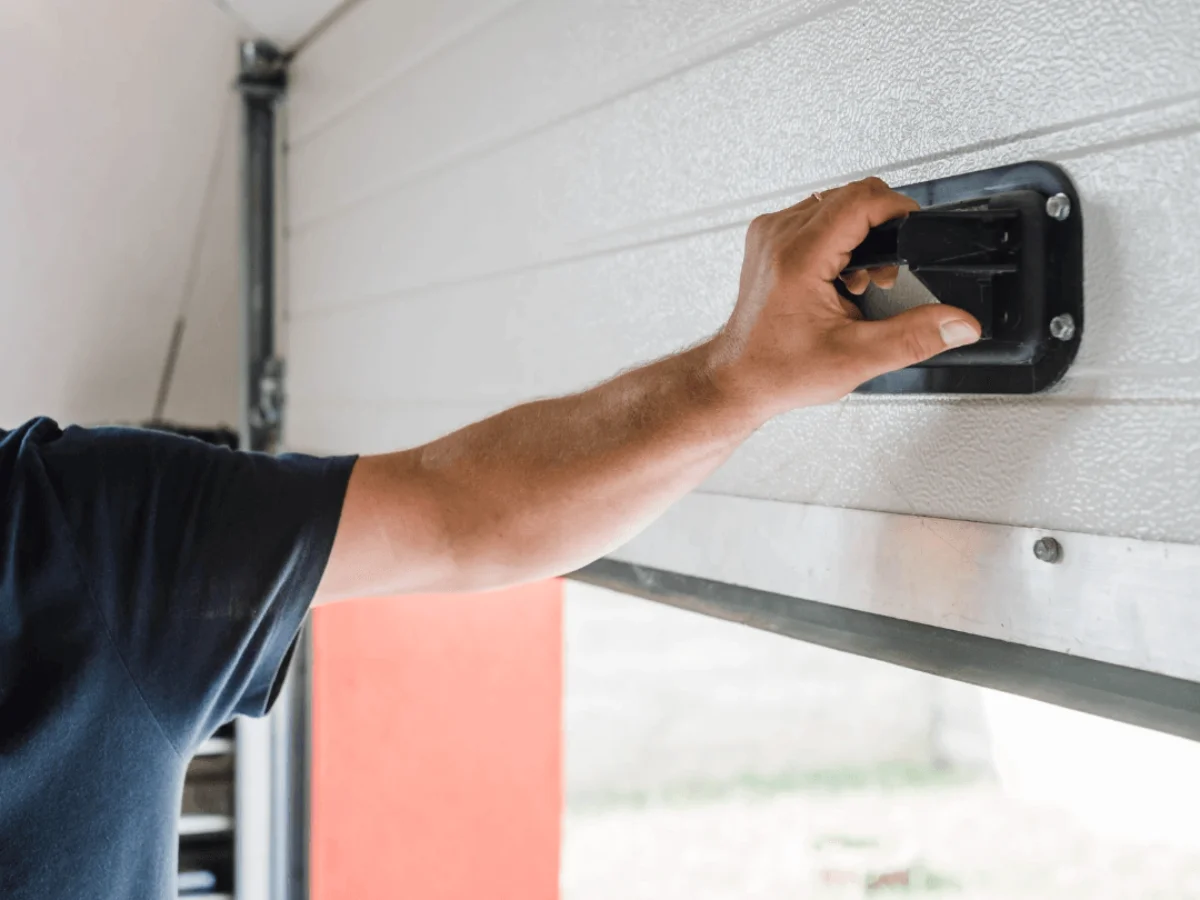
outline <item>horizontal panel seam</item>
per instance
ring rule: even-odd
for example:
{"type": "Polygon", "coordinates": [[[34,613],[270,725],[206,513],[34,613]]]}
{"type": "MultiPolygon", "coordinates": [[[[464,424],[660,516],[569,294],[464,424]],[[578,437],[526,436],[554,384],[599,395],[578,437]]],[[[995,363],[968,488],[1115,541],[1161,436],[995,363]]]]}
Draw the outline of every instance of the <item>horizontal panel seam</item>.
{"type": "MultiPolygon", "coordinates": [[[[506,278],[710,234],[718,233],[747,224],[752,216],[743,213],[746,208],[799,196],[828,185],[876,174],[883,175],[926,163],[949,160],[1027,140],[1102,122],[1104,118],[1091,117],[1056,129],[1044,129],[967,145],[936,154],[927,154],[898,161],[871,171],[846,172],[830,177],[674,216],[616,229],[574,242],[576,246],[676,223],[685,225],[703,217],[735,212],[733,218],[706,227],[683,228],[642,240],[628,240],[572,253],[566,253],[491,271],[351,298],[340,302],[315,304],[292,312],[293,320],[313,319],[393,301],[403,302],[425,294],[506,278]]],[[[1199,122],[1053,153],[1057,160],[1078,159],[1111,149],[1119,149],[1187,136],[1200,130],[1199,122]]],[[[1174,100],[1170,105],[1180,105],[1200,98],[1200,90],[1174,100]]],[[[1131,114],[1129,109],[1105,118],[1131,114]]],[[[1139,107],[1134,112],[1147,111],[1139,107]]]]}
{"type": "MultiPolygon", "coordinates": [[[[811,10],[805,0],[776,5],[755,17],[743,20],[709,35],[667,57],[668,62],[683,59],[656,72],[652,67],[646,66],[635,76],[625,76],[596,91],[591,100],[568,110],[562,110],[533,124],[518,128],[499,138],[487,139],[399,177],[385,180],[330,208],[289,225],[290,233],[297,234],[314,229],[360,206],[436,176],[459,165],[518,144],[545,131],[583,116],[729,54],[769,39],[787,29],[857,5],[860,0],[838,0],[811,10]],[[762,20],[774,20],[784,8],[804,6],[805,12],[773,24],[738,41],[705,52],[705,47],[727,33],[755,25],[762,20]]],[[[289,145],[294,154],[301,146],[298,142],[289,145]]]]}
{"type": "Polygon", "coordinates": [[[463,43],[500,21],[519,7],[527,4],[531,0],[512,0],[499,8],[473,19],[446,33],[440,41],[435,40],[426,44],[423,50],[414,53],[363,89],[298,135],[289,135],[289,150],[294,153],[317,136],[343,119],[364,103],[396,81],[430,63],[459,44],[463,43]]]}

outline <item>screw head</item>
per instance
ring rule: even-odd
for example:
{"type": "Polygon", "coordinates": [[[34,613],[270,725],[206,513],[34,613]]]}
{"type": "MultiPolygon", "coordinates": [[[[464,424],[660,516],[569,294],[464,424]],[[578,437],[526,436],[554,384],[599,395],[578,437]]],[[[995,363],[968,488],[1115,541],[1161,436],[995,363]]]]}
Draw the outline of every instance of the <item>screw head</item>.
{"type": "Polygon", "coordinates": [[[1073,317],[1069,314],[1061,314],[1052,318],[1049,324],[1049,330],[1052,337],[1057,340],[1062,341],[1069,341],[1074,338],[1076,331],[1076,325],[1073,317]]]}
{"type": "Polygon", "coordinates": [[[1058,193],[1049,197],[1046,202],[1045,208],[1047,215],[1058,221],[1066,220],[1070,216],[1071,210],[1071,204],[1070,199],[1065,193],[1058,193]]]}
{"type": "Polygon", "coordinates": [[[1033,544],[1033,550],[1035,557],[1041,561],[1053,564],[1061,561],[1063,554],[1063,549],[1060,543],[1054,537],[1041,537],[1033,544]]]}

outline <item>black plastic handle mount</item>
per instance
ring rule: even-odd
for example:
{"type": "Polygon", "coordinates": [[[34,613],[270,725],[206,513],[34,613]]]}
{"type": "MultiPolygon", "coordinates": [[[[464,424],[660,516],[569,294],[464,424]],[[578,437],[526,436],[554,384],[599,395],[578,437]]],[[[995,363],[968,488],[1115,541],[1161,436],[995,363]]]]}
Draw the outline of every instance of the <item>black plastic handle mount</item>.
{"type": "MultiPolygon", "coordinates": [[[[859,391],[877,393],[972,393],[1027,394],[1044,390],[1061,379],[1076,355],[1083,330],[1082,225],[1079,198],[1066,172],[1051,163],[1034,161],[900,187],[899,191],[918,201],[923,209],[873,228],[852,255],[847,270],[904,265],[938,301],[963,308],[979,319],[985,337],[979,343],[945,352],[927,362],[868,381],[859,391]]],[[[871,302],[879,289],[871,288],[859,302],[869,318],[880,304],[871,302]]]]}

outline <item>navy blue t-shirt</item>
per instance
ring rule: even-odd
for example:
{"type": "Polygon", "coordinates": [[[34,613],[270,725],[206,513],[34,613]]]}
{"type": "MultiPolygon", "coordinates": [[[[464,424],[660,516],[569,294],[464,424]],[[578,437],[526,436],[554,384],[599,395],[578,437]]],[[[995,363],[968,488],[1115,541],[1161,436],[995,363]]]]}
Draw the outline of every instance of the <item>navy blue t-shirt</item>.
{"type": "Polygon", "coordinates": [[[0,848],[0,899],[61,900],[68,898],[166,898],[174,895],[177,848],[176,828],[186,764],[200,742],[236,714],[264,714],[329,556],[354,460],[238,453],[172,435],[129,429],[63,429],[41,418],[10,432],[0,431],[0,848]]]}

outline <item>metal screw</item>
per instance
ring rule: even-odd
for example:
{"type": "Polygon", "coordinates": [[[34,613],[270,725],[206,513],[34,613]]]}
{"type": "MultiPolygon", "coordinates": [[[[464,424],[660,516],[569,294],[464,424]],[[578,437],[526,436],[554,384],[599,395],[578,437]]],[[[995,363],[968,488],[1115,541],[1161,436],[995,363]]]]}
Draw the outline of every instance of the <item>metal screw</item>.
{"type": "Polygon", "coordinates": [[[251,424],[258,428],[266,430],[278,429],[282,421],[285,398],[283,361],[277,357],[270,357],[262,362],[262,369],[258,383],[259,391],[257,402],[251,410],[251,424]]]}
{"type": "Polygon", "coordinates": [[[1046,202],[1045,208],[1047,215],[1058,221],[1062,221],[1067,219],[1071,212],[1071,204],[1070,199],[1065,193],[1058,193],[1049,197],[1046,202]]]}
{"type": "Polygon", "coordinates": [[[1076,331],[1076,325],[1073,316],[1069,314],[1061,314],[1052,318],[1049,324],[1049,330],[1052,337],[1057,340],[1066,342],[1074,338],[1076,331]]]}
{"type": "Polygon", "coordinates": [[[1034,556],[1041,561],[1053,564],[1061,561],[1063,554],[1063,549],[1060,543],[1054,537],[1041,537],[1033,545],[1034,556]]]}
{"type": "Polygon", "coordinates": [[[267,42],[249,40],[241,43],[242,73],[260,77],[275,74],[283,70],[286,64],[283,54],[273,45],[267,42]]]}

